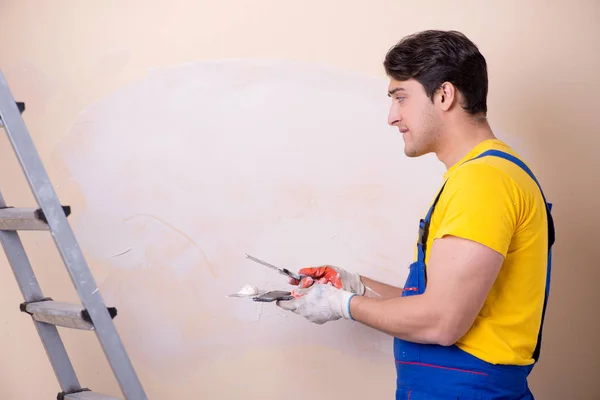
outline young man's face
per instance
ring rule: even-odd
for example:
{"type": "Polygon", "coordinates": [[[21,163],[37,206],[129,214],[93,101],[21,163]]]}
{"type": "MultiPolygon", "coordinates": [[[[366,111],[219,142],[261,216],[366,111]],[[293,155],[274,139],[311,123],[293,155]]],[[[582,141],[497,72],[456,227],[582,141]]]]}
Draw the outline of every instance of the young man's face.
{"type": "Polygon", "coordinates": [[[405,81],[397,81],[391,78],[388,90],[388,95],[392,98],[392,102],[389,113],[388,120],[389,124],[398,128],[403,137],[405,144],[405,154],[409,157],[417,157],[435,151],[435,146],[438,139],[441,124],[439,116],[432,101],[427,95],[422,85],[417,81],[413,79],[405,81]]]}

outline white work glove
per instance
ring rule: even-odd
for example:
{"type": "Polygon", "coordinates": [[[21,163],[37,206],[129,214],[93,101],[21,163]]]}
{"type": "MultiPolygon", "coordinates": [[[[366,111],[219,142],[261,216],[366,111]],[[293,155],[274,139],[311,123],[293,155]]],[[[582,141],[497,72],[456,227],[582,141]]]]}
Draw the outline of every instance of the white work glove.
{"type": "Polygon", "coordinates": [[[305,289],[297,289],[292,292],[296,298],[292,300],[279,300],[276,304],[283,309],[291,311],[304,317],[315,324],[323,324],[329,321],[337,320],[342,318],[353,319],[350,313],[350,300],[357,294],[337,288],[330,284],[323,284],[317,283],[305,289]]]}
{"type": "Polygon", "coordinates": [[[338,267],[332,266],[319,266],[321,267],[309,268],[304,268],[299,271],[299,275],[305,275],[306,277],[299,282],[293,278],[289,280],[290,284],[299,286],[302,288],[306,288],[310,286],[314,283],[320,283],[325,284],[330,283],[335,287],[362,296],[365,292],[365,286],[362,282],[358,273],[350,272],[338,267]]]}

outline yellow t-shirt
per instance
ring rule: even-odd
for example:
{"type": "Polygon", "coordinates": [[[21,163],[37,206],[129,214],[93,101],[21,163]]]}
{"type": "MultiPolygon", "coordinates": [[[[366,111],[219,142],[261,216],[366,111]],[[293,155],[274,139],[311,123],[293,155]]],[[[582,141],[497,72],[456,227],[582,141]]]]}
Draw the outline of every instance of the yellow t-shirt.
{"type": "MultiPolygon", "coordinates": [[[[446,235],[452,235],[481,243],[501,253],[505,258],[498,277],[472,327],[456,344],[461,349],[483,360],[495,364],[528,365],[533,363],[532,355],[536,346],[543,308],[547,269],[548,241],[547,218],[544,200],[535,181],[519,166],[507,160],[492,155],[463,163],[490,149],[500,150],[521,159],[509,146],[497,139],[483,141],[460,161],[448,170],[443,177],[446,184],[432,215],[426,249],[431,249],[433,241],[446,235]]],[[[426,265],[430,257],[426,254],[426,265]]]]}

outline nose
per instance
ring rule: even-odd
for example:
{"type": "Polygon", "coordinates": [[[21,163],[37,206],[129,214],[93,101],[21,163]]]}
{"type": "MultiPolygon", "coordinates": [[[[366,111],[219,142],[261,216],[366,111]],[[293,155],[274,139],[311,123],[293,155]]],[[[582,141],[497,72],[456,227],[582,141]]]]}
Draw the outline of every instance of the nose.
{"type": "Polygon", "coordinates": [[[388,118],[388,124],[392,126],[396,126],[401,120],[402,119],[400,114],[396,107],[392,104],[389,111],[388,118]]]}

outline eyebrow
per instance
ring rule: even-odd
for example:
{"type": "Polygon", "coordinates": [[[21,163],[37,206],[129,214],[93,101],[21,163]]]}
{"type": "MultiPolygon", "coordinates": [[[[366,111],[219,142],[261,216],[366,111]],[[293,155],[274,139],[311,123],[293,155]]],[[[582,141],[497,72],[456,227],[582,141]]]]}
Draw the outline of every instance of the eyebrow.
{"type": "Polygon", "coordinates": [[[395,88],[390,91],[388,91],[388,97],[390,97],[394,94],[399,91],[404,91],[406,90],[402,87],[397,87],[395,88]]]}

